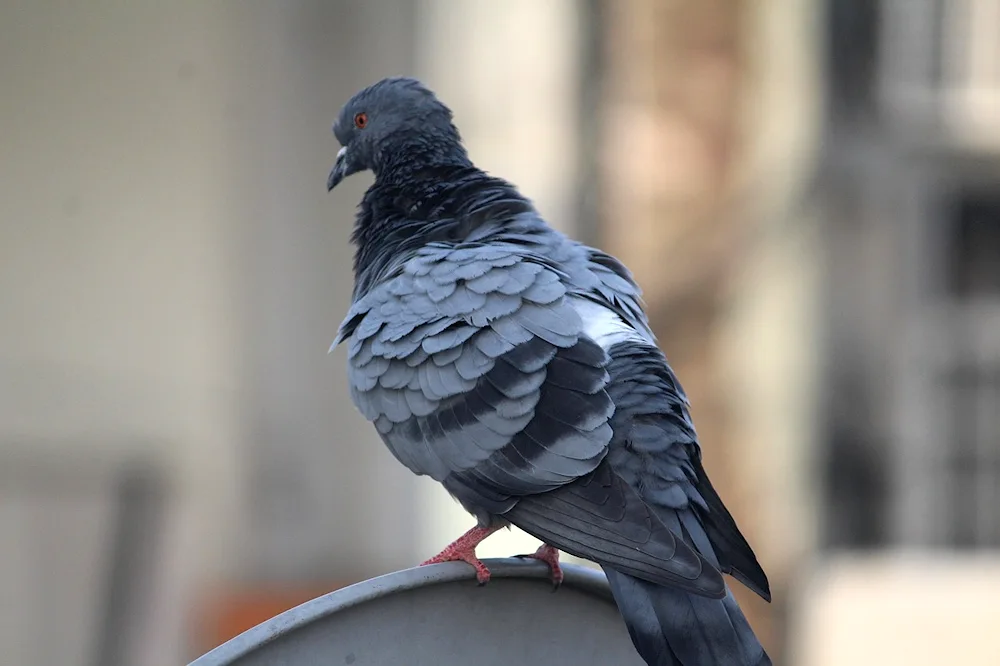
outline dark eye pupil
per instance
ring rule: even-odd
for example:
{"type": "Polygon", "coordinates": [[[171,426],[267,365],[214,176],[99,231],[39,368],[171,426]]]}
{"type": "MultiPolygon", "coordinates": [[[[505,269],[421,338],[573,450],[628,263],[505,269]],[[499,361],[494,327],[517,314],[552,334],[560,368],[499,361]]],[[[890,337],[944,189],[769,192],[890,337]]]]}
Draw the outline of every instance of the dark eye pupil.
{"type": "Polygon", "coordinates": [[[367,115],[363,113],[360,113],[355,116],[355,125],[359,128],[364,128],[367,123],[367,115]]]}

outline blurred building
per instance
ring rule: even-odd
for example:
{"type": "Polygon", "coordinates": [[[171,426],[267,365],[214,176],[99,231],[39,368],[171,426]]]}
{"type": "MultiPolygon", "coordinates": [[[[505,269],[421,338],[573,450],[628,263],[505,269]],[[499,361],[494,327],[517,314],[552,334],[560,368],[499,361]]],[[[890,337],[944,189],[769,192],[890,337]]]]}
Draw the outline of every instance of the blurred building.
{"type": "Polygon", "coordinates": [[[826,120],[814,202],[821,211],[825,270],[822,323],[824,339],[818,461],[823,491],[819,520],[822,563],[803,589],[796,652],[805,663],[999,663],[1000,652],[990,630],[1000,625],[1000,614],[989,600],[1000,590],[1000,287],[1000,3],[995,0],[830,0],[825,10],[826,120]]]}
{"type": "MultiPolygon", "coordinates": [[[[691,399],[709,471],[772,579],[775,602],[767,605],[740,590],[740,601],[778,664],[1000,663],[988,628],[1000,625],[990,594],[1000,583],[1000,0],[550,0],[295,1],[282,3],[84,4],[56,1],[0,5],[0,551],[0,635],[5,663],[157,666],[181,662],[274,612],[333,588],[421,561],[472,523],[436,484],[414,478],[392,458],[348,400],[342,351],[325,354],[351,294],[349,231],[367,176],[356,176],[328,196],[323,185],[337,147],[328,127],[352,92],[385,75],[418,74],[453,107],[474,160],[522,187],[555,226],[622,256],[644,286],[654,326],[691,399]]],[[[514,532],[487,540],[482,556],[533,550],[533,540],[514,532]]]]}

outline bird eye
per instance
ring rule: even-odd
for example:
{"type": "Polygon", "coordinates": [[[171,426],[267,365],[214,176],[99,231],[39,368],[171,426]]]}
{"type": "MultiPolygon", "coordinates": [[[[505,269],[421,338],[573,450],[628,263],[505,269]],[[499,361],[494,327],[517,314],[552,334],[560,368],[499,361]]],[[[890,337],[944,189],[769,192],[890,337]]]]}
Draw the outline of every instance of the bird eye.
{"type": "Polygon", "coordinates": [[[363,129],[367,126],[368,122],[368,118],[367,114],[363,112],[358,112],[354,117],[354,123],[355,127],[359,129],[363,129]]]}

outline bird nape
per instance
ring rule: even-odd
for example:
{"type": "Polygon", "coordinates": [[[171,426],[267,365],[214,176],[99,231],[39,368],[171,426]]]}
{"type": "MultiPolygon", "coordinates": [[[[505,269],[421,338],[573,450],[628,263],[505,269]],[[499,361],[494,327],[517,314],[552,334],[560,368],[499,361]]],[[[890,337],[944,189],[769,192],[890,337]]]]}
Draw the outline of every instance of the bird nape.
{"type": "Polygon", "coordinates": [[[326,184],[330,190],[356,171],[371,170],[376,178],[359,205],[352,238],[355,245],[353,301],[333,345],[347,341],[349,387],[354,404],[373,424],[393,455],[413,472],[439,481],[477,520],[477,526],[428,562],[462,560],[474,566],[482,583],[490,574],[475,554],[476,545],[498,528],[513,524],[545,543],[534,556],[550,564],[555,584],[560,578],[558,550],[593,561],[602,566],[636,649],[648,665],[753,665],[771,663],[722,577],[728,573],[769,602],[769,583],[753,552],[706,475],[685,394],[652,335],[632,274],[616,259],[553,230],[512,184],[484,173],[469,160],[449,109],[416,79],[391,77],[358,92],[343,107],[332,129],[342,147],[326,184]]]}

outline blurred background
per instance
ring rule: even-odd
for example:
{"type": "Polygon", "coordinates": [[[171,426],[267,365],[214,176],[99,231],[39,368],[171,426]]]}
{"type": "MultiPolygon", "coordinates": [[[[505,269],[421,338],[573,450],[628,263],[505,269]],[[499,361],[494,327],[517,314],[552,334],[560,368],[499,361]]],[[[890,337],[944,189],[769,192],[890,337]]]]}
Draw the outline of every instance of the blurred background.
{"type": "MultiPolygon", "coordinates": [[[[347,399],[343,350],[326,353],[349,301],[352,213],[371,177],[357,175],[328,196],[323,185],[338,147],[328,128],[352,92],[386,75],[416,74],[452,106],[475,161],[518,184],[555,226],[622,257],[643,285],[654,326],[693,403],[709,471],[772,579],[773,605],[738,591],[752,623],[779,665],[1000,663],[1000,263],[1000,0],[319,0],[134,3],[2,0],[0,9],[0,663],[27,666],[157,666],[182,663],[278,612],[329,590],[422,561],[473,523],[435,484],[414,478],[392,458],[347,399]]],[[[494,557],[532,550],[532,539],[512,532],[487,540],[480,554],[494,557]]]]}

